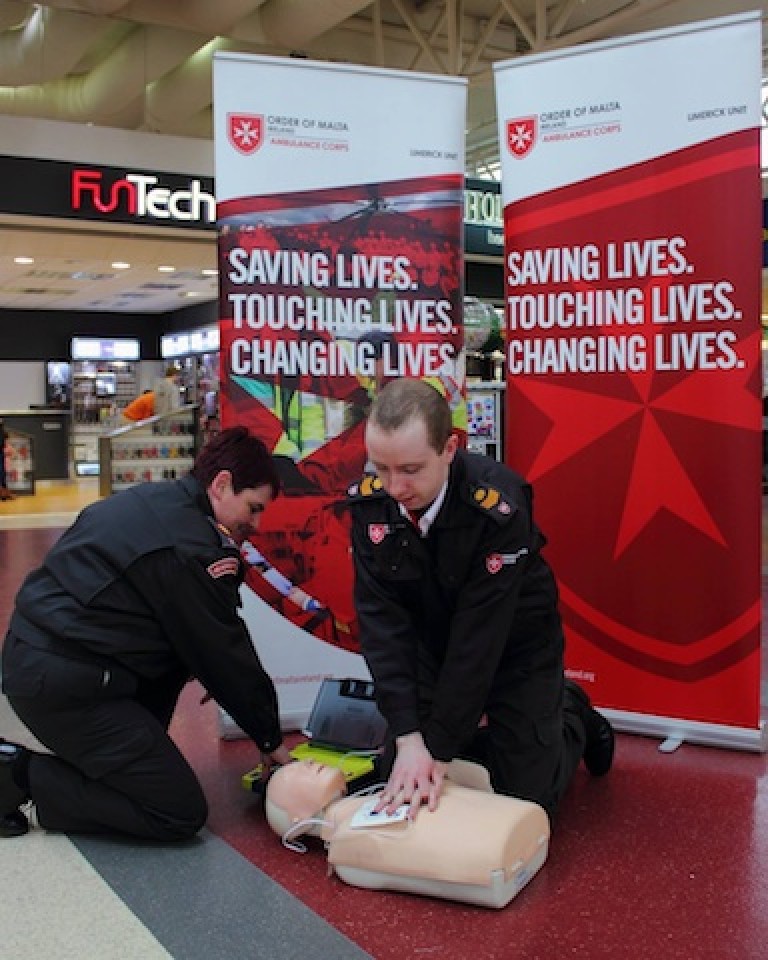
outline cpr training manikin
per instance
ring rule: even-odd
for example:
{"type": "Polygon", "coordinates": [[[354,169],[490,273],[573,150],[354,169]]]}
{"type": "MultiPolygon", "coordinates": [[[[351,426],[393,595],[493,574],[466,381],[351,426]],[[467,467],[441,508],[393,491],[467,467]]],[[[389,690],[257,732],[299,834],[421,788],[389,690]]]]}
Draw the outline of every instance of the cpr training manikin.
{"type": "Polygon", "coordinates": [[[295,840],[302,835],[322,837],[331,867],[343,882],[360,887],[434,896],[493,908],[505,907],[540,869],[547,857],[550,829],[547,814],[538,804],[493,793],[486,769],[475,764],[455,760],[450,763],[437,809],[432,812],[423,807],[414,819],[408,819],[405,808],[392,816],[372,813],[378,794],[347,795],[345,776],[340,769],[310,760],[296,761],[275,770],[266,789],[265,806],[268,823],[290,849],[303,849],[295,840]]]}

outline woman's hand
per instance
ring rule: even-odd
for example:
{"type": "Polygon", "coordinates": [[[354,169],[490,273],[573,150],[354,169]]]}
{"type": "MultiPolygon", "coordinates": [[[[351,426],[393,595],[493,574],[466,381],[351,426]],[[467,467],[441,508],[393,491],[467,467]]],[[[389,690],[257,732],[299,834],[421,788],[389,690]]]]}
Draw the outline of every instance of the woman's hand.
{"type": "Polygon", "coordinates": [[[261,780],[266,780],[273,769],[277,766],[281,766],[292,762],[293,758],[285,745],[282,745],[274,751],[268,754],[263,752],[261,753],[262,769],[261,780]]]}

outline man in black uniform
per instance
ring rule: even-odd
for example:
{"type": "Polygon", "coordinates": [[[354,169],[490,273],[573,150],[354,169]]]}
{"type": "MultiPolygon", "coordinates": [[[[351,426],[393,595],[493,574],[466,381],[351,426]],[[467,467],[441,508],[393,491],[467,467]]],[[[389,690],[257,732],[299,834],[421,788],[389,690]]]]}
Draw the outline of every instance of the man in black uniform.
{"type": "Polygon", "coordinates": [[[52,754],[37,753],[0,739],[0,836],[19,836],[29,828],[20,806],[32,799],[41,825],[56,831],[121,834],[153,841],[183,840],[194,835],[206,821],[207,805],[197,778],[167,733],[180,690],[194,676],[259,746],[266,766],[291,760],[282,743],[274,685],[261,664],[237,610],[244,566],[239,547],[257,528],[262,511],[280,490],[274,463],[263,443],[241,426],[220,433],[202,449],[189,476],[174,482],[142,484],[87,507],[49,552],[41,567],[28,575],[18,594],[3,652],[3,689],[17,715],[52,754]]]}
{"type": "Polygon", "coordinates": [[[593,709],[585,692],[563,678],[563,638],[555,579],[540,552],[545,540],[532,519],[532,490],[518,474],[492,459],[458,450],[449,407],[440,393],[424,381],[401,379],[384,386],[373,403],[366,431],[366,447],[375,472],[349,490],[355,573],[355,596],[363,653],[373,677],[377,701],[394,741],[394,761],[379,809],[393,810],[402,803],[437,807],[446,763],[459,755],[487,765],[496,792],[536,801],[552,815],[581,757],[593,775],[606,774],[613,760],[614,738],[610,723],[593,709]]]}

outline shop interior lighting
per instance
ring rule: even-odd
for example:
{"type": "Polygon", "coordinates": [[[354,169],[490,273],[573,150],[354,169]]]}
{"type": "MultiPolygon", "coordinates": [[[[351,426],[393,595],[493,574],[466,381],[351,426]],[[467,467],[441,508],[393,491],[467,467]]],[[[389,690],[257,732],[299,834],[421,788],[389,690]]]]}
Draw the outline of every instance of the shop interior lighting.
{"type": "Polygon", "coordinates": [[[129,263],[121,261],[116,261],[111,264],[112,269],[122,270],[129,269],[131,265],[129,263]]]}
{"type": "Polygon", "coordinates": [[[14,263],[21,265],[29,265],[35,262],[34,258],[23,256],[18,256],[14,258],[14,263]]]}
{"type": "Polygon", "coordinates": [[[161,265],[157,267],[158,272],[169,273],[175,272],[176,268],[171,265],[161,265]]]}

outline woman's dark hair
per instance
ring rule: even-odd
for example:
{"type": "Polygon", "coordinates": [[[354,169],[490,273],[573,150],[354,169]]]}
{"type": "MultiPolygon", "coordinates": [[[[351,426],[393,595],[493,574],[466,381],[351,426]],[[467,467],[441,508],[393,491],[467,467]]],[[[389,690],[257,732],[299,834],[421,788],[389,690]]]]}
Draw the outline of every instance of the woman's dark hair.
{"type": "Polygon", "coordinates": [[[232,477],[233,492],[237,493],[246,488],[254,488],[268,484],[272,489],[273,498],[277,496],[280,490],[280,483],[274,460],[263,442],[251,434],[245,426],[236,426],[222,431],[208,441],[197,456],[191,473],[205,490],[221,470],[228,470],[232,477]]]}

